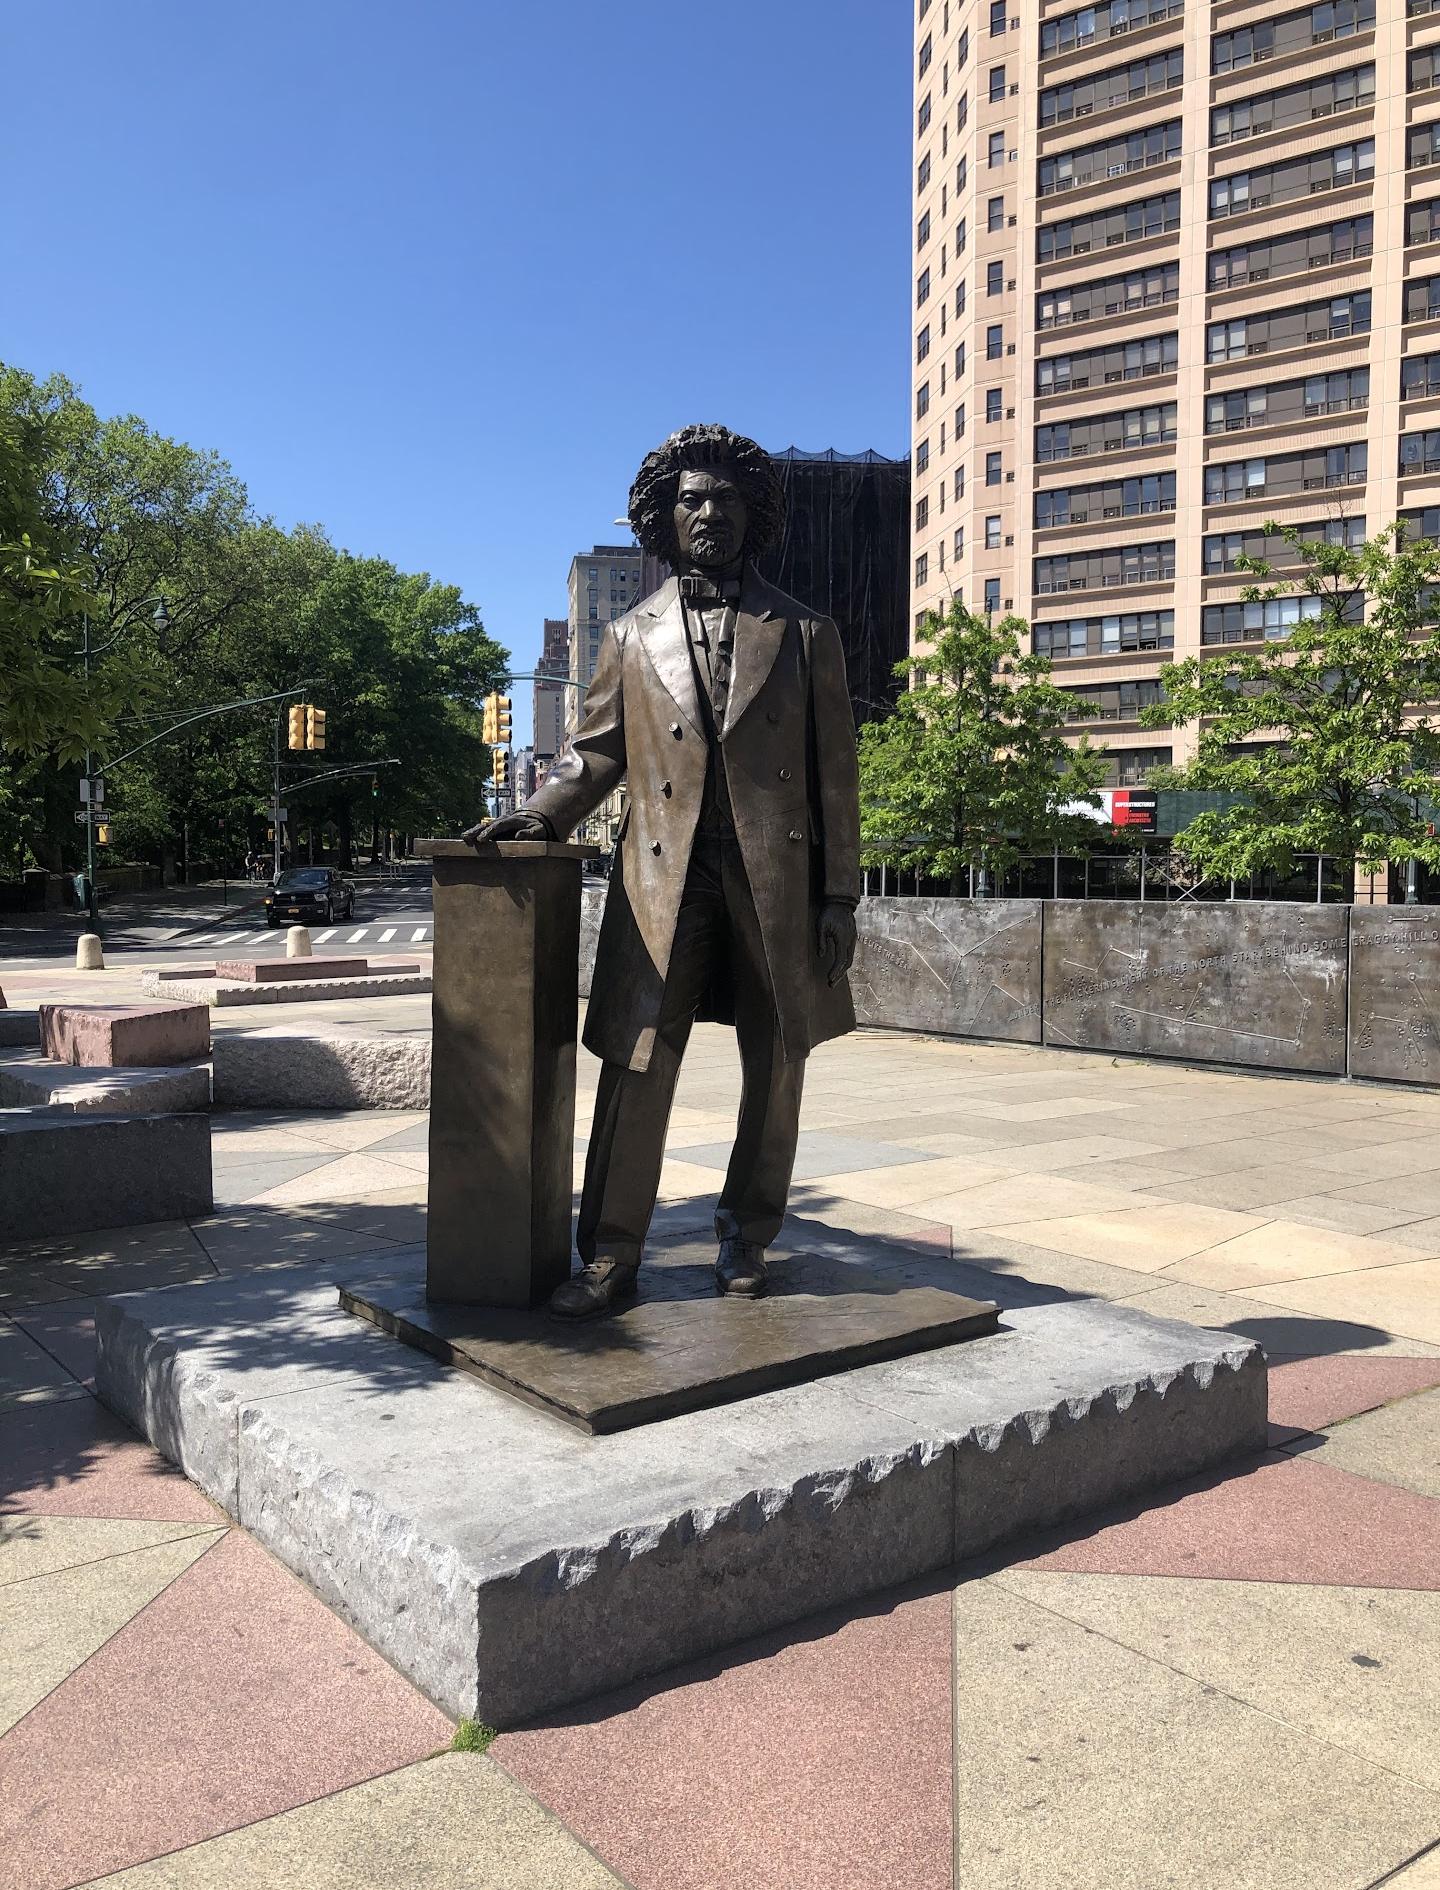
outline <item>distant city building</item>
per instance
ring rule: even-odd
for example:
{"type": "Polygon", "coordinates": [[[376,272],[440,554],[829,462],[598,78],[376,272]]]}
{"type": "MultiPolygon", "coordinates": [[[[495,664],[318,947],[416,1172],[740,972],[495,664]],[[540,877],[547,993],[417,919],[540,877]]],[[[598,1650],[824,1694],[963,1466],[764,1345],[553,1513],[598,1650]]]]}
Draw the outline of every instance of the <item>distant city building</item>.
{"type": "Polygon", "coordinates": [[[512,763],[512,778],[514,790],[514,802],[517,806],[533,793],[538,785],[536,751],[532,745],[514,751],[512,763]]]}
{"type": "Polygon", "coordinates": [[[808,454],[793,447],[770,455],[785,488],[787,517],[782,543],[758,561],[762,575],[798,600],[830,616],[837,624],[845,651],[849,684],[857,723],[888,713],[902,686],[894,676],[895,665],[909,655],[909,599],[908,558],[911,480],[909,459],[892,459],[871,451],[849,456],[832,450],[808,454]]]}
{"type": "Polygon", "coordinates": [[[562,682],[545,682],[544,677],[565,678],[569,673],[569,619],[544,619],[543,634],[543,652],[536,666],[536,680],[533,687],[533,708],[534,750],[537,760],[548,762],[561,750],[566,736],[565,698],[572,693],[562,682]]]}
{"type": "MultiPolygon", "coordinates": [[[[636,544],[623,546],[599,545],[572,558],[568,579],[568,673],[572,686],[566,690],[565,731],[568,739],[583,714],[585,690],[593,679],[604,627],[625,614],[641,597],[644,556],[636,544]]],[[[582,827],[579,837],[609,847],[613,842],[623,807],[623,789],[611,796],[582,827]]]]}

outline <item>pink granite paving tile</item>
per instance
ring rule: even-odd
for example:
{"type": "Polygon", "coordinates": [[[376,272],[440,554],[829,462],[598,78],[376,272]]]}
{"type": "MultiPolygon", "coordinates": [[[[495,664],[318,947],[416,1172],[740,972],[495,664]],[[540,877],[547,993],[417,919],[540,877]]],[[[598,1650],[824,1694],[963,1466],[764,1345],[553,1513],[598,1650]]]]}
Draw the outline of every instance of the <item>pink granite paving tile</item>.
{"type": "Polygon", "coordinates": [[[1413,1358],[1388,1353],[1375,1356],[1319,1356],[1272,1364],[1268,1370],[1271,1443],[1321,1429],[1396,1399],[1440,1385],[1440,1358],[1413,1358]]]}
{"type": "Polygon", "coordinates": [[[34,1890],[60,1890],[266,1817],[415,1761],[450,1741],[452,1724],[301,1584],[246,1536],[232,1530],[15,1727],[4,1743],[5,1790],[0,1796],[0,1853],[6,1882],[34,1890]]]}
{"type": "Polygon", "coordinates": [[[123,1520],[224,1522],[221,1512],[173,1466],[92,1397],[83,1397],[60,1404],[23,1406],[0,1413],[0,1510],[123,1520]]]}
{"type": "Polygon", "coordinates": [[[1012,1566],[1083,1573],[1163,1575],[1295,1584],[1440,1590],[1440,1501],[1292,1457],[1273,1454],[1231,1474],[1212,1476],[1175,1487],[1144,1508],[1095,1525],[1012,1566]]]}
{"type": "Polygon", "coordinates": [[[949,1595],[923,1595],[883,1609],[759,1639],[737,1657],[694,1665],[645,1690],[631,1689],[536,1729],[503,1735],[492,1749],[495,1757],[638,1890],[861,1890],[950,1890],[952,1846],[951,1602],[949,1595]]]}

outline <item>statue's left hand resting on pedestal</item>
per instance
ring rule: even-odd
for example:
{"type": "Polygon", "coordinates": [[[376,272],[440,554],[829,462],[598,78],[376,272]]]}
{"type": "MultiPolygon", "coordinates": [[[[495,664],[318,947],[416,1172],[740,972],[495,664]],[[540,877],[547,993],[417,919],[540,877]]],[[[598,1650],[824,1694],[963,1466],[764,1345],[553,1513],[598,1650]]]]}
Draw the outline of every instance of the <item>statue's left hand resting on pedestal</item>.
{"type": "Polygon", "coordinates": [[[549,820],[542,814],[521,811],[482,821],[463,832],[461,839],[475,848],[484,843],[512,840],[536,840],[552,842],[558,838],[549,820]]]}
{"type": "Polygon", "coordinates": [[[847,902],[826,902],[821,906],[817,923],[817,946],[820,957],[825,966],[828,982],[833,987],[848,973],[854,958],[857,940],[857,927],[854,909],[847,902]]]}

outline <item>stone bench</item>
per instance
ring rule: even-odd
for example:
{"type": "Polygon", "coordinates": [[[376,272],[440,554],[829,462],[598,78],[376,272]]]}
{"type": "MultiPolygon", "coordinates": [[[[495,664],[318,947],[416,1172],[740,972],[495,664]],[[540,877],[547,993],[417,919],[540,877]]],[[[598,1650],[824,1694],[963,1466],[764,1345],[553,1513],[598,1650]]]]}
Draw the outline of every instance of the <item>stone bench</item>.
{"type": "Polygon", "coordinates": [[[39,1007],[41,1046],[45,1054],[58,1062],[90,1068],[125,1066],[169,1066],[207,1057],[210,1049],[209,1008],[200,1004],[165,1003],[135,1006],[86,1006],[43,1004],[39,1007]]]}
{"type": "Polygon", "coordinates": [[[204,1113],[115,1116],[24,1109],[0,1112],[0,1242],[192,1217],[213,1210],[210,1121],[204,1113]]]}
{"type": "Polygon", "coordinates": [[[296,980],[314,981],[322,979],[371,976],[383,973],[402,973],[419,971],[416,961],[386,961],[382,967],[372,967],[365,957],[309,957],[267,961],[230,960],[217,962],[214,973],[216,979],[254,983],[266,983],[296,980]]]}

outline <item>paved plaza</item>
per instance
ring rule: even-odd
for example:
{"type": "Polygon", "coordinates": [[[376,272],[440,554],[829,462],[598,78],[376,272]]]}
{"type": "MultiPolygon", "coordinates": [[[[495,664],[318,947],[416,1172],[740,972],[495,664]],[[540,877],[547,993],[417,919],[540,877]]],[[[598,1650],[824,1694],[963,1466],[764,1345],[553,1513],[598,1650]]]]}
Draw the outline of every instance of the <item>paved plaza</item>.
{"type": "MultiPolygon", "coordinates": [[[[408,1113],[217,1115],[213,1217],[10,1248],[0,1270],[0,1884],[18,1890],[100,1883],[132,1889],[583,1890],[948,1890],[1142,1890],[1202,1882],[1237,1890],[1435,1890],[1440,1881],[1440,1098],[1438,1094],[864,1032],[825,1046],[811,1061],[789,1240],[879,1233],[990,1268],[1003,1306],[1007,1277],[1245,1333],[1270,1352],[1272,1438],[1268,1454],[907,1590],[786,1630],[465,1751],[452,1724],[245,1534],[92,1398],[95,1295],[338,1256],[392,1255],[424,1240],[425,1118],[408,1113]]],[[[739,1094],[733,1037],[709,1027],[696,1031],[671,1127],[660,1227],[703,1226],[720,1180],[739,1094]]],[[[374,1029],[416,1029],[426,998],[365,1007],[374,1029]]],[[[581,1056],[583,1132],[596,1065],[581,1056]]]]}

